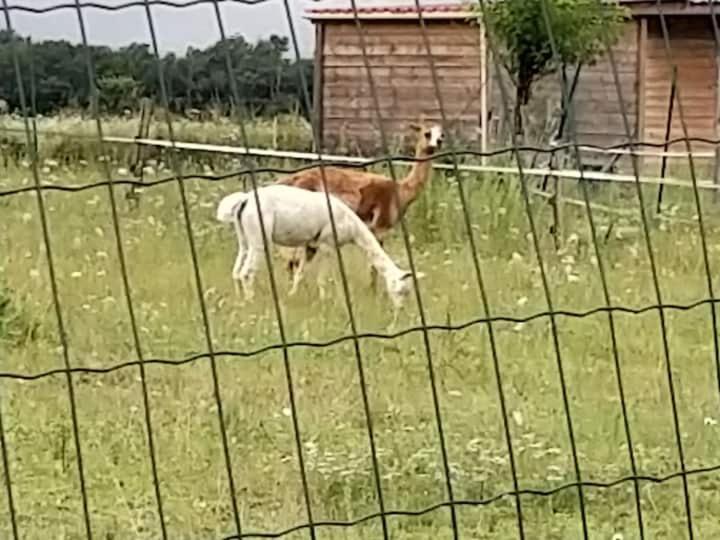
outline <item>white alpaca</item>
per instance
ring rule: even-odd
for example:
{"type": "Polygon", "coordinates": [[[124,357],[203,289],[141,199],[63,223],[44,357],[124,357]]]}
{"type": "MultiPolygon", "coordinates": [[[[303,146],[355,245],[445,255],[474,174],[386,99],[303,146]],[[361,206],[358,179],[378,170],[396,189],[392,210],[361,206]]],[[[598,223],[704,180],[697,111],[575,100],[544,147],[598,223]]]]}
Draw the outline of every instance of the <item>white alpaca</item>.
{"type": "MultiPolygon", "coordinates": [[[[274,184],[258,188],[258,196],[268,243],[291,248],[303,247],[327,252],[334,249],[334,241],[325,192],[310,191],[292,186],[274,184]]],[[[217,219],[222,222],[233,223],[238,238],[238,254],[231,273],[238,291],[238,281],[242,283],[246,299],[253,298],[253,278],[264,256],[264,246],[257,205],[253,192],[236,192],[224,197],[217,206],[217,219]]],[[[405,298],[412,289],[412,274],[399,268],[382,248],[377,240],[360,218],[339,198],[329,195],[340,247],[352,242],[365,252],[371,264],[385,280],[388,293],[396,308],[400,308],[405,298]]],[[[294,273],[290,296],[296,292],[308,259],[302,257],[294,273]]],[[[318,280],[320,294],[324,295],[321,280],[318,280]]],[[[418,279],[424,275],[417,273],[418,279]]]]}

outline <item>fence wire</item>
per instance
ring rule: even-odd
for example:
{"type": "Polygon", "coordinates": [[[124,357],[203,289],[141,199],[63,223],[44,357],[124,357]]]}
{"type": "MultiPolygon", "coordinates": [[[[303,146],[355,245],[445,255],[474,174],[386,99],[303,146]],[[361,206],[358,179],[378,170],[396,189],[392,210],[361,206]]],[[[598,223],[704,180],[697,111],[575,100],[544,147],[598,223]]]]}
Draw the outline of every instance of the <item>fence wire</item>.
{"type": "MultiPolygon", "coordinates": [[[[164,179],[140,181],[115,177],[108,159],[103,162],[103,179],[75,185],[44,182],[35,140],[38,134],[30,121],[36,114],[22,74],[32,67],[22,65],[18,42],[10,40],[13,70],[19,96],[26,150],[30,157],[32,185],[0,189],[0,201],[26,193],[35,193],[63,367],[46,371],[0,371],[0,381],[36,381],[63,376],[68,396],[78,487],[82,503],[85,538],[99,535],[93,525],[93,501],[88,488],[83,457],[89,450],[83,440],[75,387],[76,377],[136,369],[140,378],[145,436],[153,488],[156,531],[151,535],[169,538],[166,493],[158,471],[158,454],[147,372],[148,365],[174,367],[208,360],[223,454],[226,488],[233,529],[221,538],[279,538],[302,532],[315,539],[334,529],[351,529],[375,521],[384,539],[397,538],[391,519],[426,515],[446,510],[447,526],[454,539],[465,538],[460,508],[482,508],[512,499],[517,530],[513,537],[533,537],[528,531],[525,506],[531,498],[575,491],[582,538],[594,536],[588,514],[588,492],[631,485],[639,539],[649,537],[642,501],[642,483],[659,484],[680,480],[687,538],[694,539],[696,532],[689,478],[720,472],[720,463],[689,468],[678,407],[676,374],[681,368],[673,364],[669,340],[668,313],[707,308],[713,338],[712,355],[720,398],[720,347],[709,242],[692,145],[698,143],[718,145],[720,141],[691,136],[679,89],[676,108],[684,136],[668,142],[643,142],[633,130],[613,48],[608,42],[605,51],[623,122],[625,142],[605,146],[580,143],[572,98],[577,81],[558,73],[564,114],[562,127],[569,142],[553,146],[527,146],[513,140],[510,146],[484,152],[452,146],[450,151],[437,153],[433,159],[449,159],[456,179],[461,177],[460,162],[463,157],[513,156],[517,167],[523,205],[546,309],[523,317],[493,315],[486,273],[490,261],[481,258],[465,182],[456,182],[463,226],[482,315],[460,323],[433,324],[428,321],[424,284],[418,280],[410,230],[403,214],[398,223],[414,286],[414,303],[421,324],[394,332],[380,333],[360,331],[328,191],[324,190],[350,333],[328,341],[289,340],[268,234],[260,211],[260,224],[277,331],[277,342],[250,350],[221,350],[216,347],[207,302],[207,291],[200,268],[197,242],[186,188],[190,180],[217,182],[249,177],[256,205],[260,208],[260,174],[296,173],[319,165],[323,186],[327,187],[326,168],[337,166],[361,168],[386,163],[393,183],[398,184],[397,162],[416,162],[420,159],[393,154],[366,40],[366,25],[356,0],[349,1],[362,58],[362,70],[368,85],[382,158],[357,164],[328,161],[317,122],[310,123],[318,160],[306,166],[285,169],[258,165],[249,151],[241,159],[244,168],[223,175],[186,172],[178,151],[170,153],[171,174],[164,179]],[[59,288],[45,195],[49,191],[75,193],[106,186],[134,358],[103,368],[73,367],[59,288]],[[282,358],[305,521],[283,530],[254,531],[243,521],[243,508],[250,503],[236,486],[237,462],[244,458],[233,454],[218,362],[221,357],[247,361],[268,353],[278,353],[282,358]],[[152,187],[176,183],[202,327],[204,351],[179,358],[152,358],[143,349],[115,187],[119,186],[152,187]],[[322,350],[345,343],[352,344],[377,511],[345,520],[318,520],[317,503],[312,497],[292,357],[313,348],[322,350]],[[408,335],[420,335],[437,446],[441,459],[443,500],[421,509],[389,509],[367,377],[367,350],[362,346],[370,341],[391,342],[408,335]],[[477,499],[457,497],[453,479],[451,453],[431,333],[456,333],[471,328],[487,338],[512,489],[477,499]],[[499,323],[547,321],[574,479],[551,489],[522,487],[507,397],[508,374],[497,336],[499,323]],[[604,304],[581,312],[557,309],[528,182],[523,154],[534,153],[553,155],[569,151],[578,165],[581,192],[604,304]],[[600,314],[606,315],[617,395],[630,475],[610,480],[588,480],[583,472],[558,320],[588,318],[600,314]],[[689,303],[673,303],[663,300],[652,227],[647,213],[637,153],[641,147],[666,148],[673,143],[685,143],[708,297],[689,303]],[[613,292],[588,183],[585,179],[581,146],[603,150],[629,149],[642,234],[656,303],[638,308],[613,304],[613,292]],[[662,477],[640,473],[618,336],[617,314],[639,315],[657,312],[678,470],[662,477]]],[[[240,133],[240,143],[247,149],[252,147],[234,62],[226,44],[228,35],[222,4],[261,4],[272,0],[141,0],[114,4],[76,0],[42,7],[1,2],[6,30],[13,31],[15,14],[41,15],[60,10],[74,10],[80,34],[97,142],[102,149],[106,144],[93,51],[88,39],[85,13],[93,9],[116,11],[143,7],[160,90],[157,100],[169,111],[168,83],[159,48],[154,9],[161,6],[179,10],[200,5],[211,6],[230,93],[225,97],[240,133]]],[[[21,468],[9,442],[4,389],[0,389],[0,439],[10,530],[14,539],[23,537],[23,524],[19,519],[15,473],[21,468]]],[[[450,122],[421,0],[414,0],[420,33],[442,126],[450,122]]],[[[294,8],[289,0],[281,0],[294,59],[301,60],[294,8]]],[[[561,59],[553,26],[553,2],[540,0],[552,55],[561,59]]],[[[677,68],[662,1],[657,6],[668,67],[677,68]]],[[[499,62],[492,62],[504,111],[511,111],[513,101],[499,62]]],[[[309,112],[314,108],[305,74],[298,70],[302,104],[309,112]]],[[[172,117],[165,115],[165,125],[172,148],[178,141],[172,117]]],[[[716,49],[720,50],[720,34],[712,1],[710,7],[716,49]]],[[[489,31],[486,42],[493,57],[499,56],[497,39],[489,31]]],[[[478,0],[477,7],[484,16],[488,1],[478,0]]],[[[73,135],[59,132],[50,135],[65,137],[73,135]]]]}

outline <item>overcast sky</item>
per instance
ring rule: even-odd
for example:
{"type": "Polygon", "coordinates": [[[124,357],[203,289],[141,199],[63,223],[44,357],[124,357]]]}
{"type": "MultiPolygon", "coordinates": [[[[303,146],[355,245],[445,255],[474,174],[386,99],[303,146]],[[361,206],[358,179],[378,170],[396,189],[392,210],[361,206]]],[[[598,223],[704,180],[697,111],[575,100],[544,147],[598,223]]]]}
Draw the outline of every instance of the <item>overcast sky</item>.
{"type": "MultiPolygon", "coordinates": [[[[163,52],[171,51],[184,53],[188,45],[200,47],[208,45],[218,40],[219,36],[213,6],[205,4],[180,9],[155,5],[152,10],[160,47],[163,52]]],[[[220,4],[227,35],[241,34],[251,41],[274,34],[289,35],[289,28],[283,0],[266,0],[257,5],[224,2],[220,4]]],[[[93,44],[115,46],[126,45],[132,42],[150,42],[148,27],[144,7],[134,7],[114,12],[88,7],[84,9],[89,41],[93,44]]],[[[31,36],[35,39],[66,39],[72,41],[80,41],[76,11],[67,8],[42,14],[30,13],[17,10],[11,11],[12,25],[19,34],[31,36]]],[[[310,3],[306,0],[289,0],[299,41],[302,56],[311,57],[314,45],[314,35],[311,23],[303,17],[303,11],[310,3]]],[[[25,6],[37,9],[59,4],[74,5],[74,0],[9,0],[9,6],[25,6]]],[[[93,0],[98,4],[111,5],[124,4],[128,0],[93,0]]],[[[4,28],[4,19],[0,17],[0,28],[4,28]]]]}

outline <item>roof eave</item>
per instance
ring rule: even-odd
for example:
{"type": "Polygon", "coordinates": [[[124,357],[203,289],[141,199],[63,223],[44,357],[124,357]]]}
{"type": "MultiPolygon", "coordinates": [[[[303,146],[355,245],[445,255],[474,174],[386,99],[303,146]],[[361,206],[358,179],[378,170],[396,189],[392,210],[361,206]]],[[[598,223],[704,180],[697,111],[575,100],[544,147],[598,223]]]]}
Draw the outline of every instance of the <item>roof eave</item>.
{"type": "MultiPolygon", "coordinates": [[[[379,12],[377,13],[358,13],[356,17],[360,20],[419,20],[419,13],[397,13],[379,12]]],[[[458,11],[456,12],[430,12],[422,14],[422,20],[466,20],[470,18],[476,18],[477,14],[470,11],[458,11]]],[[[311,13],[305,13],[304,18],[312,21],[355,20],[355,13],[311,13]]]]}

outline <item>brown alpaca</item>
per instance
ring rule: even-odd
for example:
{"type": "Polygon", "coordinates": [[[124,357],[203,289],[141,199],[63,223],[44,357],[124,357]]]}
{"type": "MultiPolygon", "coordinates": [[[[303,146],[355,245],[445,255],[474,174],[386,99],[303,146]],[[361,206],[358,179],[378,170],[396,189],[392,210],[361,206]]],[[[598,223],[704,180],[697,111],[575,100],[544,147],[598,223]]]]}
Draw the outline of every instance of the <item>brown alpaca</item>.
{"type": "MultiPolygon", "coordinates": [[[[355,211],[366,224],[382,245],[385,235],[393,228],[422,191],[428,179],[432,165],[430,158],[441,146],[444,138],[442,129],[439,125],[427,126],[422,123],[409,126],[418,133],[414,156],[424,161],[416,161],[407,175],[395,185],[394,181],[386,176],[350,168],[324,167],[325,180],[329,192],[339,198],[355,211]]],[[[321,168],[315,167],[279,179],[277,183],[293,186],[312,191],[323,191],[323,178],[321,168]]],[[[288,263],[288,271],[293,272],[303,254],[297,252],[288,263]]],[[[316,250],[308,249],[304,255],[308,261],[314,257],[316,250]]],[[[371,280],[374,287],[376,274],[371,270],[371,280]]]]}

